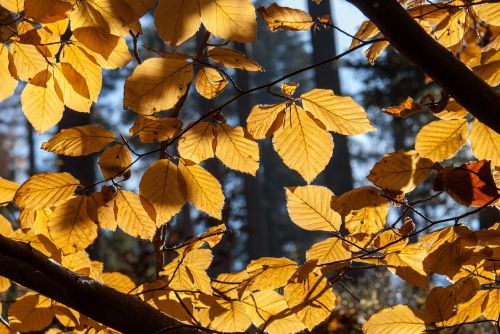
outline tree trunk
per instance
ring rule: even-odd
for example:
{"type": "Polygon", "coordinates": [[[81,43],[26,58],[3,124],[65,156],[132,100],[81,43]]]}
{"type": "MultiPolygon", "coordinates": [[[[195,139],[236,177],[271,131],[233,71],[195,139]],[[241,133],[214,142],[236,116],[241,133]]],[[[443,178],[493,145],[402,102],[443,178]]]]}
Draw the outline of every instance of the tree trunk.
{"type": "MultiPolygon", "coordinates": [[[[333,157],[325,170],[324,175],[326,181],[326,185],[333,189],[335,194],[340,194],[353,189],[352,169],[350,163],[350,156],[347,137],[335,134],[333,136],[335,145],[333,157]]],[[[317,63],[330,57],[336,54],[336,46],[335,37],[332,29],[327,29],[321,30],[311,29],[311,38],[313,50],[313,63],[317,63]]],[[[315,68],[314,75],[315,84],[319,88],[332,89],[336,95],[341,95],[341,89],[338,68],[335,63],[329,63],[315,68]]],[[[309,13],[314,19],[323,15],[332,15],[330,0],[323,0],[319,5],[315,4],[312,0],[308,0],[309,13]]]]}

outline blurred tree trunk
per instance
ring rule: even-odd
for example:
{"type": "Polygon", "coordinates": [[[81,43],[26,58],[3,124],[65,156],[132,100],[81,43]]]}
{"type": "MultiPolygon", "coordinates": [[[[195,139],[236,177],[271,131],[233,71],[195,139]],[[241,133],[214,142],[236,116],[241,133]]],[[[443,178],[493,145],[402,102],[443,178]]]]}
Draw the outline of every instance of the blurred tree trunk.
{"type": "MultiPolygon", "coordinates": [[[[247,244],[248,256],[249,260],[256,259],[265,256],[269,256],[270,252],[269,247],[269,235],[268,226],[266,221],[261,203],[261,189],[259,179],[245,173],[243,176],[244,186],[243,194],[244,192],[246,215],[246,228],[248,236],[247,244]]],[[[240,123],[242,125],[252,107],[252,101],[250,95],[246,95],[236,101],[236,108],[239,114],[240,123]]],[[[250,77],[248,71],[236,71],[236,83],[240,89],[245,90],[250,89],[250,77]]],[[[235,48],[243,53],[248,54],[245,44],[238,43],[235,48]]]]}
{"type": "MultiPolygon", "coordinates": [[[[353,184],[352,169],[350,163],[350,155],[348,145],[348,137],[335,134],[333,136],[335,145],[333,157],[325,170],[324,175],[327,185],[332,188],[335,194],[340,194],[353,189],[353,184]]],[[[311,40],[313,49],[312,58],[314,64],[330,57],[336,54],[336,43],[333,29],[311,29],[311,40]]],[[[341,95],[341,89],[338,69],[335,62],[334,64],[329,63],[315,68],[314,74],[314,78],[317,88],[332,89],[336,95],[341,95]]],[[[315,19],[319,16],[330,15],[333,21],[330,0],[324,0],[318,5],[311,0],[307,2],[310,15],[315,19]]]]}
{"type": "MultiPolygon", "coordinates": [[[[80,180],[81,184],[85,186],[91,186],[96,180],[95,162],[93,156],[77,157],[59,156],[60,165],[58,169],[62,172],[67,172],[71,174],[75,177],[80,180]]],[[[81,126],[91,124],[91,117],[90,113],[82,113],[74,111],[66,107],[62,120],[59,124],[59,130],[65,129],[77,126],[81,126]]]]}
{"type": "Polygon", "coordinates": [[[29,147],[28,162],[28,175],[31,176],[37,173],[35,160],[36,160],[35,148],[34,131],[32,126],[26,118],[25,122],[25,126],[27,135],[27,139],[29,147]]]}

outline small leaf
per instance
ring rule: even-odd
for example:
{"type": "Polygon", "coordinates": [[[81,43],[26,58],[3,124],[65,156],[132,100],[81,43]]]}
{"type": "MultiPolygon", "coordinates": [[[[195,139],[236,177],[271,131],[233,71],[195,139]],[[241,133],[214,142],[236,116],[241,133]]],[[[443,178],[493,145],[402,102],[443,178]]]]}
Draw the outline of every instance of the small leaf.
{"type": "Polygon", "coordinates": [[[202,67],[198,72],[195,82],[195,86],[198,93],[202,96],[208,99],[212,99],[216,97],[223,92],[227,85],[227,81],[224,76],[215,69],[208,67],[202,67]]]}
{"type": "Polygon", "coordinates": [[[262,67],[242,53],[236,50],[228,48],[216,47],[208,50],[208,57],[209,57],[216,62],[221,64],[226,67],[230,68],[234,68],[249,71],[263,71],[262,67]]]}
{"type": "Polygon", "coordinates": [[[102,153],[98,163],[100,167],[102,173],[105,179],[109,179],[123,175],[128,179],[127,175],[128,169],[132,163],[132,161],[130,153],[126,146],[122,144],[117,144],[108,148],[102,153]]]}
{"type": "Polygon", "coordinates": [[[257,9],[260,14],[271,31],[282,30],[292,30],[290,31],[307,30],[315,23],[309,14],[301,10],[287,7],[283,7],[274,3],[267,7],[268,8],[261,7],[257,9]]]}
{"type": "Polygon", "coordinates": [[[42,149],[54,153],[61,155],[74,156],[85,156],[99,151],[107,144],[115,140],[114,135],[109,130],[99,127],[91,125],[85,125],[62,130],[48,141],[42,144],[42,149]]]}
{"type": "Polygon", "coordinates": [[[264,139],[272,136],[283,124],[283,118],[288,105],[285,103],[279,103],[281,104],[265,105],[257,105],[253,107],[246,121],[248,132],[256,139],[264,139]]]}
{"type": "Polygon", "coordinates": [[[476,119],[473,123],[471,130],[470,137],[470,141],[474,155],[477,159],[482,160],[490,160],[493,166],[500,166],[500,134],[499,134],[485,125],[481,123],[476,119]]]}
{"type": "Polygon", "coordinates": [[[54,311],[51,306],[51,301],[46,297],[33,293],[29,293],[20,298],[10,306],[8,313],[9,322],[13,331],[18,332],[28,332],[39,331],[50,325],[54,316],[54,311]]]}
{"type": "Polygon", "coordinates": [[[4,205],[7,203],[12,201],[20,185],[16,183],[0,177],[0,206],[4,205]]]}
{"type": "Polygon", "coordinates": [[[165,141],[174,137],[182,128],[182,121],[175,118],[163,118],[152,116],[144,116],[136,119],[136,120],[132,128],[130,128],[129,133],[133,136],[138,134],[142,143],[152,143],[165,141]]]}
{"type": "Polygon", "coordinates": [[[9,52],[5,44],[0,43],[0,102],[11,96],[14,92],[17,86],[17,79],[13,78],[9,70],[9,52]]]}
{"type": "Polygon", "coordinates": [[[405,118],[406,117],[410,116],[423,110],[423,106],[420,104],[414,101],[411,97],[407,97],[407,99],[398,105],[396,106],[383,109],[383,112],[392,116],[405,118]]]}

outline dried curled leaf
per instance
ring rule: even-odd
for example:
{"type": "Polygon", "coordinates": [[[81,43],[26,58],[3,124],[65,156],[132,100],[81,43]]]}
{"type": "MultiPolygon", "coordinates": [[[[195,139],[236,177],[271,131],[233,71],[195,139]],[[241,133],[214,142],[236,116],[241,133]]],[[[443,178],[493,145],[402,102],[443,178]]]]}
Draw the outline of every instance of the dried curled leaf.
{"type": "Polygon", "coordinates": [[[216,62],[221,64],[226,67],[230,68],[234,68],[249,71],[263,71],[262,67],[254,61],[250,59],[243,53],[233,49],[220,47],[216,47],[208,50],[208,57],[209,57],[216,62]]]}
{"type": "Polygon", "coordinates": [[[383,109],[383,112],[396,117],[402,117],[404,118],[412,115],[419,112],[423,109],[422,105],[419,103],[414,101],[411,97],[407,97],[407,99],[398,105],[396,106],[383,109]]]}
{"type": "Polygon", "coordinates": [[[274,3],[267,7],[268,8],[261,7],[257,9],[258,12],[264,20],[268,27],[271,31],[282,30],[292,30],[290,31],[306,30],[310,29],[314,22],[311,16],[303,10],[280,6],[274,3]]]}

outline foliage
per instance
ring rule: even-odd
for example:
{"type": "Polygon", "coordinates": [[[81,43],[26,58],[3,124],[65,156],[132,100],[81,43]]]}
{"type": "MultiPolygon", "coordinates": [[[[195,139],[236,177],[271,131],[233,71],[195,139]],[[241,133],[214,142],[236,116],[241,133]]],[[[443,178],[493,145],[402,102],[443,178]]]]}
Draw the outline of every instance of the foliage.
{"type": "MultiPolygon", "coordinates": [[[[430,94],[417,101],[410,97],[399,105],[384,110],[395,118],[430,112],[436,119],[421,128],[415,139],[415,150],[389,152],[376,163],[367,179],[374,184],[336,195],[324,186],[311,184],[328,163],[335,150],[331,132],[343,135],[357,135],[376,130],[363,109],[351,97],[338,95],[326,86],[295,94],[299,84],[285,80],[321,65],[316,63],[245,91],[238,87],[231,76],[232,70],[258,72],[264,68],[240,51],[215,41],[255,42],[258,11],[270,30],[338,29],[327,17],[313,18],[302,10],[273,5],[256,10],[249,0],[161,0],[154,5],[152,0],[0,0],[0,100],[11,96],[19,82],[25,82],[20,99],[25,116],[41,135],[61,121],[65,107],[87,114],[102,90],[102,70],[122,68],[134,59],[138,64],[125,82],[123,106],[138,114],[127,136],[91,124],[62,130],[41,146],[46,151],[65,156],[84,156],[101,152],[98,164],[104,179],[86,188],[69,173],[49,173],[32,176],[22,184],[0,178],[0,202],[17,207],[20,218],[12,222],[0,216],[0,244],[7,238],[27,245],[69,270],[106,285],[122,293],[137,296],[142,302],[175,319],[179,327],[218,332],[244,332],[253,327],[272,334],[310,331],[330,318],[339,300],[332,288],[352,271],[383,267],[416,287],[426,291],[434,274],[445,275],[451,284],[430,290],[423,309],[399,304],[372,315],[362,327],[367,334],[402,332],[417,333],[458,327],[468,323],[492,322],[499,328],[499,298],[500,224],[476,232],[460,220],[498,202],[499,194],[500,135],[475,118],[443,91],[438,101],[430,94]],[[259,140],[271,138],[274,149],[288,168],[298,173],[307,184],[285,187],[288,213],[295,224],[306,230],[327,232],[329,237],[315,244],[306,252],[304,264],[284,258],[266,257],[252,261],[244,270],[211,278],[207,272],[213,260],[212,250],[227,232],[223,223],[171,249],[163,245],[164,228],[187,203],[215,219],[222,220],[225,197],[220,181],[207,170],[202,162],[215,157],[231,170],[256,176],[259,169],[259,140]],[[157,277],[137,285],[124,274],[103,272],[105,264],[91,260],[86,250],[102,232],[118,228],[131,236],[153,242],[158,259],[157,277]],[[142,61],[138,41],[141,35],[140,18],[153,7],[157,32],[173,48],[198,35],[201,44],[196,54],[151,50],[157,55],[142,61]],[[281,101],[273,104],[258,104],[249,111],[245,126],[232,126],[225,120],[224,109],[243,96],[265,89],[281,101]],[[229,84],[238,92],[187,125],[179,118],[193,82],[197,92],[207,100],[222,96],[229,84]],[[459,205],[477,207],[461,216],[432,219],[421,213],[417,206],[441,195],[453,198],[459,205]],[[138,193],[124,189],[138,161],[155,153],[161,157],[142,174],[138,193]],[[410,203],[405,196],[431,177],[436,194],[410,203]],[[468,140],[476,161],[455,167],[449,162],[468,140]],[[402,206],[406,210],[393,222],[388,222],[390,208],[402,206]],[[158,148],[147,151],[132,149],[132,143],[156,144],[158,148]],[[417,230],[408,212],[425,224],[417,230]],[[270,90],[279,84],[280,93],[270,90]]],[[[422,28],[455,54],[491,87],[498,84],[500,5],[489,1],[445,1],[438,4],[400,1],[422,28]]],[[[61,303],[58,296],[20,289],[8,311],[8,322],[0,322],[0,333],[40,331],[54,324],[48,332],[112,332],[105,320],[101,325],[78,309],[61,303]]],[[[350,50],[324,61],[334,61],[365,45],[367,60],[372,63],[389,43],[374,22],[365,21],[354,37],[350,50]]],[[[12,267],[0,269],[0,291],[9,290],[12,267]]]]}

